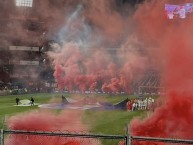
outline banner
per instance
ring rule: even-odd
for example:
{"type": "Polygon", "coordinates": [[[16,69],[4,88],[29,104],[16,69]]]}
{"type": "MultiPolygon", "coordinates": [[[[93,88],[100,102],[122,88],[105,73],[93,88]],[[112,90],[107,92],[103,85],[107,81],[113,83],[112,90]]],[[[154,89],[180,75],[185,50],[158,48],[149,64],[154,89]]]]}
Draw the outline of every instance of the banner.
{"type": "Polygon", "coordinates": [[[165,4],[165,10],[167,14],[168,19],[182,18],[182,19],[186,18],[189,14],[193,12],[193,3],[188,3],[181,5],[177,5],[165,4]]]}

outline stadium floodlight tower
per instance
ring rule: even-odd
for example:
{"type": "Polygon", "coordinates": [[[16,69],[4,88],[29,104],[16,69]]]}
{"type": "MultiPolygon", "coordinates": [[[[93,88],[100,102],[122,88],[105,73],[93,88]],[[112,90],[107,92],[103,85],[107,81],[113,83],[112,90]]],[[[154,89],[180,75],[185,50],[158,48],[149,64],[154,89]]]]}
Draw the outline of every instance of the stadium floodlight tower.
{"type": "Polygon", "coordinates": [[[30,7],[34,6],[33,5],[33,0],[16,0],[16,6],[30,7]]]}

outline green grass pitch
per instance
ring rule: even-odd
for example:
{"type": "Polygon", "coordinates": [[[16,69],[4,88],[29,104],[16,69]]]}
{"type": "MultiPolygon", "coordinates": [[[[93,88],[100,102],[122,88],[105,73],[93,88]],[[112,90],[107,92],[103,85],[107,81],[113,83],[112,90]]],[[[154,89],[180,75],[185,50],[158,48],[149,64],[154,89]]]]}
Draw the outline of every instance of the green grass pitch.
{"type": "MultiPolygon", "coordinates": [[[[85,110],[82,119],[83,123],[88,124],[90,127],[90,131],[91,133],[102,134],[107,134],[124,135],[126,132],[126,125],[130,123],[131,120],[135,117],[145,117],[147,113],[146,111],[141,111],[129,112],[125,110],[85,110]]],[[[27,106],[29,107],[16,106],[15,98],[18,97],[21,99],[30,99],[32,96],[35,100],[35,103],[44,104],[50,102],[50,100],[56,100],[60,101],[61,99],[61,94],[24,94],[22,95],[21,95],[0,96],[0,128],[2,128],[6,129],[6,125],[5,118],[26,112],[39,109],[38,106],[27,106]]],[[[125,99],[126,98],[135,98],[135,96],[122,96],[114,95],[116,96],[102,95],[96,95],[93,97],[99,98],[106,101],[106,102],[115,103],[119,102],[125,99]]],[[[68,94],[63,96],[69,97],[73,96],[68,94]]],[[[61,110],[51,110],[57,112],[63,111],[61,110]]],[[[81,96],[86,96],[84,95],[78,95],[81,96]]]]}

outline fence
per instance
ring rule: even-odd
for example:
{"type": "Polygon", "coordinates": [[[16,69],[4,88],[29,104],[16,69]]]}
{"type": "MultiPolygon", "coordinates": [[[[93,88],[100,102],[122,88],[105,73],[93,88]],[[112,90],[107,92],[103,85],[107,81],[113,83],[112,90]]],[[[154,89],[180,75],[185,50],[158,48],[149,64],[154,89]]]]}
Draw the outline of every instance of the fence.
{"type": "Polygon", "coordinates": [[[141,137],[137,136],[121,135],[103,135],[95,134],[79,133],[57,132],[50,132],[30,131],[10,130],[1,130],[0,135],[0,145],[163,145],[167,144],[170,145],[175,144],[173,145],[189,144],[193,144],[193,140],[172,139],[166,138],[141,137]]]}

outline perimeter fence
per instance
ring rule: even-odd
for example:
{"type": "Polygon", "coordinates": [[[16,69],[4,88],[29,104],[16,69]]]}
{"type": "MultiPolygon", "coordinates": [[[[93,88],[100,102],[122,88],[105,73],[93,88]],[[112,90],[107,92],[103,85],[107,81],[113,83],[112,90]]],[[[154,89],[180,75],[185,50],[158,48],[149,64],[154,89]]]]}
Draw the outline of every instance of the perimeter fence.
{"type": "Polygon", "coordinates": [[[148,137],[144,137],[125,135],[108,135],[98,134],[78,133],[63,132],[57,131],[52,132],[38,131],[31,131],[11,130],[4,130],[2,129],[0,133],[0,145],[176,145],[193,144],[193,140],[174,139],[170,138],[160,138],[148,137]]]}

